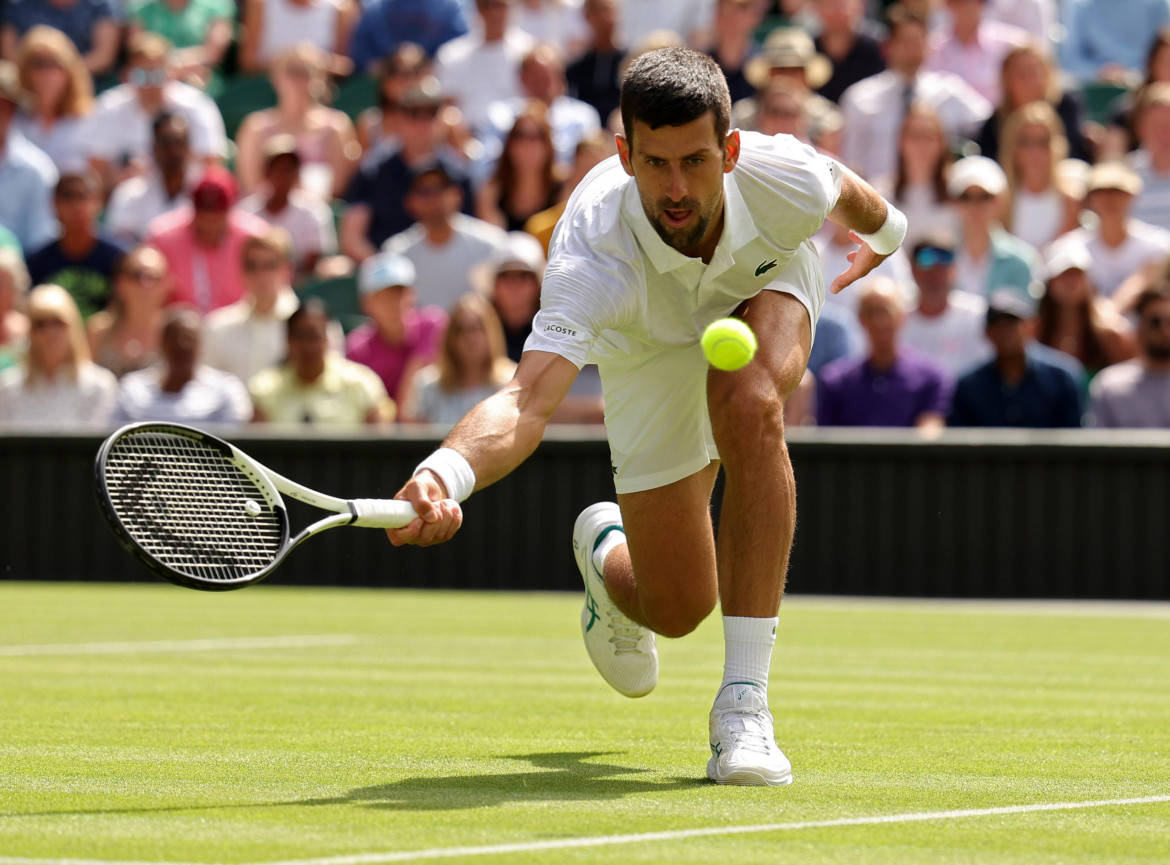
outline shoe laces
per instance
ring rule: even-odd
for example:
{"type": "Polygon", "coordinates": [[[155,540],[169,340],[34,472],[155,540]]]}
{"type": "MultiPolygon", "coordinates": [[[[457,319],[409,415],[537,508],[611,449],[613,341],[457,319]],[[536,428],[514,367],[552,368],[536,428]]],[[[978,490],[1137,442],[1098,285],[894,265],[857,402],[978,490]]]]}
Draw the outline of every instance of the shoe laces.
{"type": "Polygon", "coordinates": [[[773,736],[768,717],[765,711],[738,709],[724,712],[719,719],[720,731],[735,747],[758,753],[769,753],[773,747],[773,736]]]}
{"type": "Polygon", "coordinates": [[[642,650],[640,645],[644,635],[644,629],[626,617],[614,607],[609,612],[609,621],[608,626],[612,633],[609,642],[614,643],[614,654],[640,654],[642,650]]]}

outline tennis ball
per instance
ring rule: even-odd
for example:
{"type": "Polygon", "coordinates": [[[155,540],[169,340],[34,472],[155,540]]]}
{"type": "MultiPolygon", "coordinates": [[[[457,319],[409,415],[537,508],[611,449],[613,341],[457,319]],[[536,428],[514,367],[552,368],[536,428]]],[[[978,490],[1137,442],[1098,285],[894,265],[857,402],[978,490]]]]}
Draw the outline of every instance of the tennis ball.
{"type": "Polygon", "coordinates": [[[711,366],[724,371],[733,371],[741,368],[751,361],[755,354],[758,346],[756,338],[749,326],[742,319],[732,318],[725,318],[712,322],[705,330],[701,339],[701,344],[704,354],[711,366]]]}

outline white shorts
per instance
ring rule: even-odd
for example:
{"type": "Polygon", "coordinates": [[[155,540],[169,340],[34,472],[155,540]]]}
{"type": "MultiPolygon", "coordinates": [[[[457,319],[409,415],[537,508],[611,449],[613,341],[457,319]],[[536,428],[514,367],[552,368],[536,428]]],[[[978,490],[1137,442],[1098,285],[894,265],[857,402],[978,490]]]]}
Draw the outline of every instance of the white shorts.
{"type": "MultiPolygon", "coordinates": [[[[698,342],[681,348],[670,348],[616,361],[599,363],[605,399],[605,419],[611,451],[611,466],[617,493],[629,493],[661,487],[690,476],[719,458],[711,426],[706,395],[708,365],[698,342]]],[[[806,308],[814,332],[825,297],[823,266],[812,241],[805,241],[781,274],[763,289],[794,295],[806,308]]],[[[734,301],[721,315],[728,315],[743,301],[734,301]]]]}

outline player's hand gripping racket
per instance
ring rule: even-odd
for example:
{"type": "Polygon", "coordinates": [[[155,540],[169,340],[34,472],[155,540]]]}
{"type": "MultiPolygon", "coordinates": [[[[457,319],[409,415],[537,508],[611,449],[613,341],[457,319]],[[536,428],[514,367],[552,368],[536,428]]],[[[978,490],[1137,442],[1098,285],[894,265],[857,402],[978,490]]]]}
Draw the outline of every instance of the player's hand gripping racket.
{"type": "Polygon", "coordinates": [[[159,577],[188,588],[217,591],[241,588],[266,578],[298,544],[321,531],[341,525],[392,528],[407,526],[417,514],[407,501],[372,499],[345,500],[310,490],[264,467],[231,444],[195,428],[165,423],[139,423],[120,428],[104,442],[97,455],[95,469],[98,500],[104,515],[122,546],[159,577]],[[314,523],[290,539],[288,516],[280,493],[334,513],[314,523]]]}

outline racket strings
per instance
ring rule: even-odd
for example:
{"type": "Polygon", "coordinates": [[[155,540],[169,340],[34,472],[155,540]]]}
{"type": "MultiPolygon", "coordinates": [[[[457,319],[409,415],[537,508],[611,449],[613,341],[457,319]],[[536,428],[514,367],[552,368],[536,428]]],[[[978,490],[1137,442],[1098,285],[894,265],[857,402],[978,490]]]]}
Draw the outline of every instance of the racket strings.
{"type": "Polygon", "coordinates": [[[264,570],[275,561],[286,540],[283,513],[272,507],[261,488],[227,454],[197,439],[165,432],[153,431],[127,434],[111,447],[105,465],[105,480],[111,503],[124,528],[146,553],[172,569],[207,580],[235,580],[264,570]]]}

